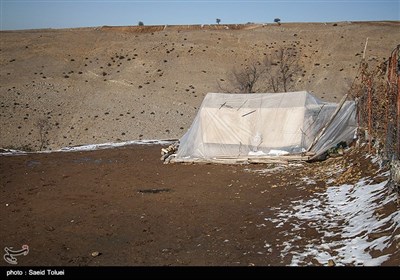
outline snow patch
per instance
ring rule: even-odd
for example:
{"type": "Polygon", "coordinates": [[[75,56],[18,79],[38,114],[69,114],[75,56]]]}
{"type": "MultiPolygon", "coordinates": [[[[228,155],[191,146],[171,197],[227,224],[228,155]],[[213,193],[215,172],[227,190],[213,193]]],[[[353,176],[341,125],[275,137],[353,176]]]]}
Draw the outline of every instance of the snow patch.
{"type": "Polygon", "coordinates": [[[273,149],[269,151],[268,154],[268,155],[275,156],[280,156],[289,154],[289,152],[282,150],[273,150],[273,149]]]}
{"type": "Polygon", "coordinates": [[[262,151],[249,151],[248,155],[251,156],[258,156],[267,155],[262,151]]]}
{"type": "MultiPolygon", "coordinates": [[[[380,265],[389,258],[390,254],[383,254],[384,249],[392,245],[395,236],[400,228],[400,209],[388,215],[377,214],[378,209],[397,199],[395,192],[388,196],[386,187],[387,180],[377,184],[372,183],[370,179],[364,178],[354,185],[345,185],[328,187],[325,193],[316,193],[312,199],[291,201],[291,208],[284,210],[277,208],[273,209],[275,215],[271,218],[265,218],[264,220],[272,222],[277,229],[284,226],[291,228],[281,233],[291,239],[280,244],[282,258],[291,255],[292,259],[290,265],[313,265],[310,259],[315,259],[322,264],[327,264],[330,259],[334,260],[337,265],[352,265],[375,266],[380,265]],[[298,241],[305,229],[305,225],[317,231],[323,237],[307,241],[308,245],[299,245],[298,241]],[[373,257],[370,253],[374,251],[381,251],[381,256],[373,257]]],[[[387,175],[387,171],[380,176],[387,175]]]]}
{"type": "Polygon", "coordinates": [[[173,143],[178,140],[130,140],[132,141],[118,142],[112,142],[97,144],[79,145],[81,146],[64,147],[60,149],[56,150],[50,150],[31,152],[22,151],[9,149],[4,149],[4,152],[0,152],[0,155],[22,155],[38,153],[66,152],[86,151],[90,151],[120,147],[131,145],[168,145],[173,143]]]}

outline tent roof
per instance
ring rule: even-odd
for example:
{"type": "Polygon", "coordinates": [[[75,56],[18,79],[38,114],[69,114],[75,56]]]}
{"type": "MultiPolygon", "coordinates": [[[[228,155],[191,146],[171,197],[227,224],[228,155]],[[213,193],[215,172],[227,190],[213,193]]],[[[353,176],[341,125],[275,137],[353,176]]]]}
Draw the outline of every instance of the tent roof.
{"type": "Polygon", "coordinates": [[[253,158],[258,159],[280,155],[305,156],[307,151],[315,155],[320,154],[342,141],[350,142],[354,136],[356,127],[355,116],[355,104],[351,101],[346,101],[337,113],[338,104],[323,101],[305,91],[298,92],[242,94],[208,93],[205,97],[199,110],[190,128],[180,140],[180,145],[176,155],[175,161],[214,161],[227,158],[236,160],[253,158]],[[324,134],[314,143],[318,135],[324,128],[324,134]],[[332,114],[336,114],[334,119],[332,121],[332,114]]]}

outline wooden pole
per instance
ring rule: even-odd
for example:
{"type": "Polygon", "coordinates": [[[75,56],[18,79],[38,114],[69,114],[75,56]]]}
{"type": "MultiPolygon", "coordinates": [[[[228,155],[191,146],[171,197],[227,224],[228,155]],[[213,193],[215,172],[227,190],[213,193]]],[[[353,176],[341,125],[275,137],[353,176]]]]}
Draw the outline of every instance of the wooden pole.
{"type": "Polygon", "coordinates": [[[368,36],[366,39],[365,47],[364,48],[362,60],[365,60],[366,48],[367,48],[368,40],[368,36]]]}
{"type": "Polygon", "coordinates": [[[368,110],[368,144],[370,154],[371,152],[371,146],[372,122],[372,88],[371,77],[369,77],[367,81],[368,90],[367,88],[368,94],[368,104],[367,102],[368,110]]]}
{"type": "MultiPolygon", "coordinates": [[[[397,148],[397,159],[400,160],[400,74],[398,71],[397,74],[397,115],[396,119],[397,125],[397,132],[396,130],[397,136],[396,142],[397,148]]],[[[397,55],[398,58],[400,56],[399,51],[400,48],[398,48],[397,55]]]]}

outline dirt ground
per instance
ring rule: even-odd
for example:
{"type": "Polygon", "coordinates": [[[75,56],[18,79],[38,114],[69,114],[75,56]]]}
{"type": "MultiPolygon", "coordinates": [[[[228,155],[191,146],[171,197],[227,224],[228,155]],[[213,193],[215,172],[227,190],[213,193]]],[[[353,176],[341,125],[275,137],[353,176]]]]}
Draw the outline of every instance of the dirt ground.
{"type": "MultiPolygon", "coordinates": [[[[368,160],[350,152],[343,157],[333,158],[317,163],[292,164],[287,166],[271,165],[239,165],[163,164],[160,160],[160,145],[133,145],[120,148],[81,152],[61,152],[12,156],[0,156],[0,217],[1,247],[19,248],[24,244],[29,245],[29,254],[18,257],[18,265],[27,266],[237,266],[281,266],[293,264],[293,255],[285,247],[293,236],[287,233],[293,230],[288,222],[279,227],[268,217],[277,216],[273,209],[289,209],[293,201],[310,199],[326,190],[328,184],[351,184],[366,176],[372,176],[378,184],[386,179],[377,175],[378,168],[368,160]],[[306,178],[314,182],[308,184],[306,178]]],[[[292,244],[294,249],[305,248],[310,241],[322,238],[324,233],[318,230],[309,222],[303,222],[296,242],[292,244]]],[[[391,254],[390,258],[381,265],[400,265],[400,256],[397,241],[382,251],[371,252],[372,256],[391,254]]],[[[381,210],[380,215],[394,213],[398,207],[395,203],[389,203],[381,210]]],[[[307,256],[299,265],[327,265],[307,256]]],[[[9,265],[2,260],[2,266],[9,265]]]]}

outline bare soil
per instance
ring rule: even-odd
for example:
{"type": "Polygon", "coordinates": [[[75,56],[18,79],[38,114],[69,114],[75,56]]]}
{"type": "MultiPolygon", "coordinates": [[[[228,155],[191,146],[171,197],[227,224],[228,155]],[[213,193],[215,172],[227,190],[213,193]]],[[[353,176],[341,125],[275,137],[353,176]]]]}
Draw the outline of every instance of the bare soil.
{"type": "MultiPolygon", "coordinates": [[[[26,243],[30,249],[28,256],[18,256],[18,265],[29,266],[172,266],[278,266],[289,265],[292,260],[291,254],[283,254],[290,229],[286,223],[282,228],[264,218],[275,216],[273,208],[289,209],[292,201],[309,199],[326,190],[330,178],[330,184],[353,184],[365,176],[373,175],[377,183],[386,179],[377,175],[378,167],[359,153],[351,151],[343,157],[331,158],[323,162],[282,166],[278,165],[239,165],[163,164],[160,160],[160,145],[133,145],[120,148],[85,152],[64,152],[10,156],[0,156],[0,227],[1,237],[0,248],[13,245],[16,249],[26,243]],[[314,184],[308,184],[304,178],[312,179],[314,184]],[[327,170],[335,171],[328,174],[327,170]]],[[[322,238],[322,234],[305,221],[294,249],[303,248],[313,240],[322,238]]],[[[383,251],[374,251],[371,255],[392,255],[383,265],[400,265],[399,241],[383,251]]],[[[380,215],[388,215],[398,208],[393,202],[380,209],[380,215]]],[[[328,265],[313,259],[306,259],[310,265],[328,265]]]]}

